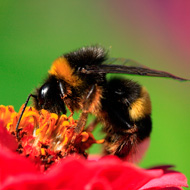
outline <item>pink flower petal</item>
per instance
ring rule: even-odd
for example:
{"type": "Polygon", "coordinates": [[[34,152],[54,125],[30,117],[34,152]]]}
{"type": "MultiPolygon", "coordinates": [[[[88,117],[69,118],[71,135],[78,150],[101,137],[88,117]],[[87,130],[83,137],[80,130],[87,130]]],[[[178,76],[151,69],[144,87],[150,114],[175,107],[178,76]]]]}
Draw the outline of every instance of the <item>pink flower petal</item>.
{"type": "MultiPolygon", "coordinates": [[[[105,190],[114,189],[137,189],[155,177],[158,177],[163,173],[157,170],[154,174],[151,174],[145,170],[138,168],[131,164],[125,163],[114,157],[108,157],[104,158],[99,161],[89,161],[81,159],[78,159],[71,157],[64,159],[59,163],[53,166],[47,173],[43,174],[38,173],[35,169],[29,161],[29,163],[23,158],[18,159],[17,157],[13,157],[12,161],[9,156],[7,156],[11,166],[8,168],[8,172],[4,170],[8,167],[7,166],[3,167],[3,173],[5,173],[2,182],[2,189],[34,189],[37,187],[41,189],[75,189],[79,190],[88,189],[107,189],[105,190]]],[[[3,155],[1,153],[0,157],[3,155]]]]}
{"type": "Polygon", "coordinates": [[[18,175],[22,174],[26,174],[32,172],[37,172],[37,171],[34,166],[29,160],[24,157],[20,156],[19,154],[15,153],[12,152],[7,149],[5,152],[5,150],[1,150],[0,153],[0,183],[3,184],[6,180],[10,180],[9,181],[15,178],[17,178],[18,175]]]}
{"type": "MultiPolygon", "coordinates": [[[[170,169],[166,166],[167,167],[159,167],[163,169],[164,169],[164,173],[161,177],[157,178],[151,180],[142,187],[139,189],[142,190],[154,188],[158,188],[171,187],[188,187],[187,182],[187,178],[181,173],[175,171],[169,170],[170,169]]],[[[159,168],[158,166],[157,169],[159,168]]]]}
{"type": "Polygon", "coordinates": [[[182,188],[178,187],[168,187],[164,188],[160,188],[163,190],[184,190],[182,188]]]}
{"type": "Polygon", "coordinates": [[[8,133],[7,129],[4,127],[3,122],[4,121],[0,120],[0,149],[5,148],[6,148],[10,150],[14,151],[16,150],[18,145],[17,144],[15,137],[8,133]]]}
{"type": "Polygon", "coordinates": [[[81,158],[69,157],[54,165],[45,173],[41,173],[37,171],[33,165],[28,160],[9,151],[9,153],[4,155],[1,151],[0,154],[1,182],[1,189],[17,189],[21,190],[28,189],[60,189],[95,190],[126,189],[130,190],[137,189],[145,189],[164,188],[167,190],[179,190],[178,186],[187,186],[186,182],[186,178],[182,174],[173,171],[167,170],[167,166],[164,170],[158,168],[156,169],[147,170],[141,169],[129,163],[123,162],[115,157],[109,156],[103,158],[98,161],[91,161],[85,160],[81,158]],[[168,188],[171,187],[177,187],[175,188],[168,188]]]}
{"type": "MultiPolygon", "coordinates": [[[[125,163],[114,157],[107,157],[97,161],[99,162],[93,161],[89,161],[81,159],[76,160],[75,158],[67,158],[57,165],[53,166],[50,171],[46,174],[47,179],[51,179],[54,183],[55,187],[53,188],[57,188],[83,189],[124,189],[135,189],[140,187],[148,181],[156,177],[158,177],[163,173],[160,171],[158,171],[153,174],[151,174],[145,170],[137,168],[135,166],[128,163],[125,163]]],[[[49,181],[51,180],[46,180],[49,181]]]]}

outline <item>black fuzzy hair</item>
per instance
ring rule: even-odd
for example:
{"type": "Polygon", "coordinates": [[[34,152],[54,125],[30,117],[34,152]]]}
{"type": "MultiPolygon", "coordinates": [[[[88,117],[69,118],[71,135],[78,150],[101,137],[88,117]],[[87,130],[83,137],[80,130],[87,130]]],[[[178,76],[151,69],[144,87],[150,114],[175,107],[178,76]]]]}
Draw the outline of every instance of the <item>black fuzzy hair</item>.
{"type": "Polygon", "coordinates": [[[105,61],[107,57],[107,53],[103,47],[99,46],[91,46],[87,47],[83,47],[73,52],[71,52],[67,54],[63,55],[73,67],[81,67],[87,65],[94,65],[101,64],[105,61]]]}

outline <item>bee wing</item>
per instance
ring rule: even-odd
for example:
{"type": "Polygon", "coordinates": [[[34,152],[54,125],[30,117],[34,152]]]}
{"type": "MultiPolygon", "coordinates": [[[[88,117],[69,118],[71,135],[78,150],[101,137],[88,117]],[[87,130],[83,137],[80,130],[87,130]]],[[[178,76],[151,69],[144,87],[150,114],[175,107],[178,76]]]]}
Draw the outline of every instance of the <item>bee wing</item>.
{"type": "Polygon", "coordinates": [[[136,67],[147,68],[149,67],[144,66],[146,65],[141,64],[138,62],[132,59],[120,58],[109,58],[103,62],[103,64],[110,65],[114,63],[114,65],[120,65],[132,67],[136,67]]]}
{"type": "Polygon", "coordinates": [[[164,71],[154,70],[147,67],[141,64],[130,59],[115,58],[111,58],[107,60],[101,65],[86,65],[86,67],[85,68],[81,68],[80,72],[88,74],[94,74],[98,73],[100,74],[117,73],[130,74],[135,75],[150,76],[159,77],[163,77],[170,78],[182,81],[189,81],[189,79],[182,78],[169,73],[164,71]],[[116,63],[120,62],[121,65],[114,65],[111,63],[116,63]],[[127,66],[127,65],[131,65],[132,66],[127,66]],[[121,63],[122,61],[122,65],[121,63]]]}

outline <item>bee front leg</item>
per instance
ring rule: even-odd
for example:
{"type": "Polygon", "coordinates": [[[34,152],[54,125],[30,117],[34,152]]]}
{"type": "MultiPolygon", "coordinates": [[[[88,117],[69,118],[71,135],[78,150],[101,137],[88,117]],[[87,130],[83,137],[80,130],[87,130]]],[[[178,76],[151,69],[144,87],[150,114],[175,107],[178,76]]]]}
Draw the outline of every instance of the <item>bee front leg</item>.
{"type": "Polygon", "coordinates": [[[78,120],[77,127],[75,129],[75,134],[77,135],[83,130],[87,120],[88,114],[87,112],[83,112],[80,117],[79,122],[78,120]]]}
{"type": "Polygon", "coordinates": [[[85,130],[88,132],[92,132],[100,121],[99,122],[98,118],[95,118],[86,128],[85,130]]]}
{"type": "Polygon", "coordinates": [[[64,157],[65,157],[71,153],[73,148],[74,148],[74,145],[76,138],[84,128],[84,126],[85,126],[88,115],[88,112],[82,112],[82,113],[79,119],[76,127],[74,131],[74,134],[71,139],[67,144],[66,153],[65,151],[64,157]]]}
{"type": "Polygon", "coordinates": [[[86,96],[85,100],[84,100],[82,113],[80,117],[76,127],[75,129],[75,133],[71,140],[72,145],[73,144],[78,134],[81,133],[84,128],[86,124],[87,118],[89,113],[89,109],[90,105],[89,101],[92,97],[93,94],[95,90],[95,85],[92,85],[87,95],[86,96]]]}
{"type": "Polygon", "coordinates": [[[74,144],[75,141],[77,136],[79,135],[77,134],[81,134],[79,133],[83,130],[87,120],[88,114],[89,113],[83,112],[81,115],[79,120],[75,129],[75,132],[71,140],[71,144],[74,144]]]}

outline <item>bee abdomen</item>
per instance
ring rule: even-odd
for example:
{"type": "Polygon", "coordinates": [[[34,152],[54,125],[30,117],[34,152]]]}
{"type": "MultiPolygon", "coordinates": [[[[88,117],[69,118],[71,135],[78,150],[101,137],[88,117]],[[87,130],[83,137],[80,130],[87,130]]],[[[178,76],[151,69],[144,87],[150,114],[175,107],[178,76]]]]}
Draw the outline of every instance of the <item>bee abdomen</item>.
{"type": "Polygon", "coordinates": [[[151,103],[149,95],[147,91],[143,86],[141,89],[141,90],[139,98],[137,98],[134,102],[130,104],[129,109],[129,113],[130,119],[134,121],[138,121],[144,118],[145,118],[151,114],[151,103]]]}
{"type": "Polygon", "coordinates": [[[151,116],[151,103],[149,95],[145,88],[140,85],[134,81],[121,79],[113,79],[107,83],[107,93],[105,99],[103,99],[102,104],[103,114],[102,115],[104,123],[104,130],[107,135],[105,139],[105,154],[113,154],[118,156],[124,158],[136,150],[137,145],[150,136],[151,131],[152,127],[151,116]]]}

